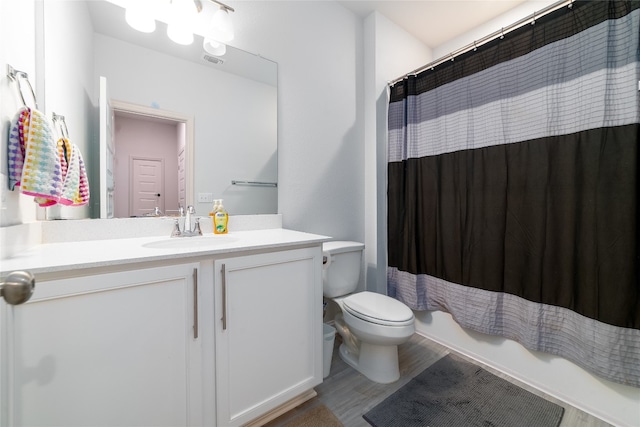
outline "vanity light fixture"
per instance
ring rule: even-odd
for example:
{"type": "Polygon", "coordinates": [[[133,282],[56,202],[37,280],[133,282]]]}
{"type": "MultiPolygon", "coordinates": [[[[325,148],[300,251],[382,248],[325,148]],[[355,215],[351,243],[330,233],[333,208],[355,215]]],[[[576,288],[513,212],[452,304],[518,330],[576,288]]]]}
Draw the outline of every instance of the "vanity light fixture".
{"type": "Polygon", "coordinates": [[[128,6],[125,11],[125,20],[131,27],[141,32],[148,33],[152,33],[156,28],[156,22],[153,16],[149,15],[149,0],[140,1],[140,0],[128,6]]]}
{"type": "MultiPolygon", "coordinates": [[[[167,35],[174,42],[183,45],[193,44],[194,36],[193,28],[195,24],[197,13],[201,13],[203,9],[201,0],[169,0],[167,16],[167,35]]],[[[221,56],[226,53],[226,43],[234,39],[234,29],[229,13],[236,11],[229,6],[216,0],[208,0],[219,6],[213,14],[209,25],[204,32],[203,50],[212,55],[221,56]]],[[[159,0],[133,0],[130,5],[126,7],[125,16],[126,22],[136,30],[147,33],[155,31],[156,25],[154,9],[159,0]]]]}
{"type": "Polygon", "coordinates": [[[211,1],[219,6],[218,10],[214,13],[211,23],[208,29],[203,42],[203,49],[208,53],[218,56],[224,55],[226,51],[226,46],[225,44],[234,39],[234,31],[233,24],[229,15],[229,12],[234,12],[234,9],[222,3],[215,0],[209,0],[211,1]]]}
{"type": "Polygon", "coordinates": [[[190,27],[197,11],[195,3],[191,0],[171,0],[170,11],[170,21],[167,28],[167,34],[170,39],[176,43],[183,45],[189,45],[193,43],[193,32],[190,27]]]}

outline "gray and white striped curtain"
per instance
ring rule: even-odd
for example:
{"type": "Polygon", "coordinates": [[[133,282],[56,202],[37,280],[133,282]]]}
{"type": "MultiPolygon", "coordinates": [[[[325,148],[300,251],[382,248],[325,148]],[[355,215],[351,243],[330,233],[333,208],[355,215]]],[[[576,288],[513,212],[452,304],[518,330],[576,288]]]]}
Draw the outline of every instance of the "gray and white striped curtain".
{"type": "Polygon", "coordinates": [[[417,310],[446,310],[463,327],[516,340],[528,348],[560,355],[608,379],[640,387],[640,317],[638,187],[640,103],[640,1],[630,1],[580,1],[556,11],[446,63],[394,84],[391,89],[389,111],[388,196],[388,293],[417,310]]]}

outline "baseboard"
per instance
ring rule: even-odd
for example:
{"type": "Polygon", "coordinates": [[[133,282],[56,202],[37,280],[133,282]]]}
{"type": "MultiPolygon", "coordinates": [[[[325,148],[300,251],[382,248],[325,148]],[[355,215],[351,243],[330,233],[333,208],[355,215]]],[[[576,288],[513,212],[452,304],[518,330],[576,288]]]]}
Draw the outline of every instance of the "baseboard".
{"type": "Polygon", "coordinates": [[[244,425],[243,427],[259,427],[267,423],[291,410],[317,395],[317,392],[313,389],[312,389],[288,401],[276,408],[244,425]]]}

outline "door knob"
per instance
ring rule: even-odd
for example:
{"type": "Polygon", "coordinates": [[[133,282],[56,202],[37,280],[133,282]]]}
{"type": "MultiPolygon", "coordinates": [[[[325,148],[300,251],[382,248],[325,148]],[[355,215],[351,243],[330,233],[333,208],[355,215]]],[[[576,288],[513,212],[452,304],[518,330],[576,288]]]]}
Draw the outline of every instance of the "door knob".
{"type": "Polygon", "coordinates": [[[0,284],[0,296],[2,296],[8,304],[15,305],[21,304],[29,300],[35,288],[35,278],[31,273],[24,271],[11,272],[8,277],[2,282],[0,284]]]}

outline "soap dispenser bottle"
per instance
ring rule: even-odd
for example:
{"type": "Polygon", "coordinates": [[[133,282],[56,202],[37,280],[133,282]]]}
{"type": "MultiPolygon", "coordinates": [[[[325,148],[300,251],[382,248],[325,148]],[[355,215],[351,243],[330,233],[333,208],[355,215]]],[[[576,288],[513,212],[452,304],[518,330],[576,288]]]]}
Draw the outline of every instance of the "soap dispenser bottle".
{"type": "Polygon", "coordinates": [[[209,217],[210,216],[213,218],[214,215],[217,210],[221,200],[215,199],[213,203],[213,205],[212,209],[209,213],[209,217]]]}
{"type": "Polygon", "coordinates": [[[227,234],[228,230],[228,214],[223,205],[223,200],[218,198],[217,203],[217,209],[214,207],[213,223],[214,227],[214,234],[227,234]]]}
{"type": "Polygon", "coordinates": [[[209,212],[209,216],[211,217],[214,233],[215,231],[215,214],[219,207],[220,201],[219,199],[214,199],[213,205],[211,211],[209,212]]]}

